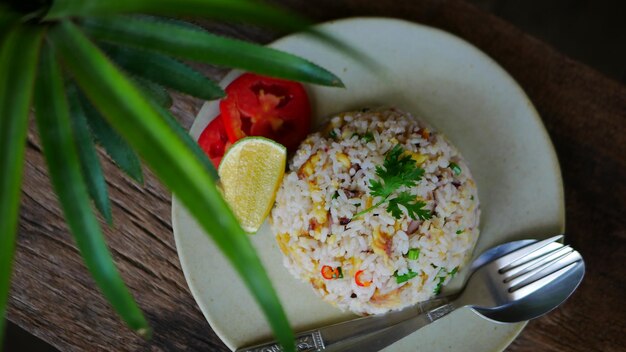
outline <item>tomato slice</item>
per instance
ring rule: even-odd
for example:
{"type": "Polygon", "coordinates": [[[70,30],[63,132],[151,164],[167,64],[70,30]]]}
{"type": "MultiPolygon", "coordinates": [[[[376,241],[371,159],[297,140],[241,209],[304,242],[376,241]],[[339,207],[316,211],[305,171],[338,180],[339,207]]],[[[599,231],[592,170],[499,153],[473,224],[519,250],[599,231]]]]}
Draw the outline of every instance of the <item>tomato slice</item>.
{"type": "Polygon", "coordinates": [[[300,83],[246,73],[235,79],[225,90],[228,96],[220,101],[220,109],[227,135],[232,143],[246,136],[262,136],[276,141],[284,145],[290,150],[294,150],[307,135],[310,129],[311,110],[308,97],[304,88],[300,83]]]}
{"type": "Polygon", "coordinates": [[[229,141],[221,116],[219,115],[213,119],[203,131],[198,139],[198,143],[210,159],[216,168],[218,167],[223,156],[232,143],[229,141]]]}

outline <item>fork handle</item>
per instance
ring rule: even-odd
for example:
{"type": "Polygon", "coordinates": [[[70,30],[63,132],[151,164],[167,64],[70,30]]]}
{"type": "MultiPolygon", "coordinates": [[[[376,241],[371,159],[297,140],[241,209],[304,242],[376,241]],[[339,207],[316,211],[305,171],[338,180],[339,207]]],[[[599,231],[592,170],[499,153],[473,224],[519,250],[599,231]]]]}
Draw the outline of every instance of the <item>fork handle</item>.
{"type": "Polygon", "coordinates": [[[403,321],[377,332],[372,333],[360,339],[349,340],[342,344],[338,344],[327,349],[327,352],[339,351],[348,352],[370,352],[379,351],[384,348],[441,318],[449,314],[457,308],[452,302],[425,312],[416,316],[403,321]]]}
{"type": "MultiPolygon", "coordinates": [[[[371,316],[359,318],[299,333],[295,336],[296,352],[318,352],[332,350],[336,344],[342,346],[347,341],[367,336],[409,319],[415,317],[424,312],[430,313],[435,311],[435,308],[449,303],[449,298],[444,297],[418,303],[416,306],[378,316],[371,316]]],[[[275,341],[267,343],[238,349],[235,352],[276,352],[283,351],[282,347],[275,341]]]]}

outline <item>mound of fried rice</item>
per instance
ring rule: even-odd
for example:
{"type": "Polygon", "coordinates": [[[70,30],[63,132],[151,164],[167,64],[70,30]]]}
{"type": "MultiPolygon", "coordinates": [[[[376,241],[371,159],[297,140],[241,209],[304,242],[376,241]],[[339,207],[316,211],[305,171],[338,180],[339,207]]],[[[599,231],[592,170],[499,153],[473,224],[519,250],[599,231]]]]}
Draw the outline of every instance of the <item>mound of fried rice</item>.
{"type": "Polygon", "coordinates": [[[476,186],[467,164],[457,149],[441,134],[409,114],[395,109],[362,110],[333,116],[324,131],[311,134],[304,140],[291,160],[279,190],[270,220],[287,268],[295,277],[310,284],[325,301],[358,314],[377,314],[399,309],[433,297],[468,260],[479,235],[479,203],[476,186]],[[405,207],[399,220],[388,213],[384,205],[357,217],[355,215],[380,200],[370,194],[370,179],[378,179],[375,168],[383,165],[387,152],[399,144],[425,172],[416,187],[402,187],[399,191],[406,190],[425,204],[432,217],[424,220],[409,218],[405,207]],[[342,277],[325,278],[321,270],[326,266],[335,270],[340,266],[342,277]],[[412,278],[399,283],[398,277],[409,273],[412,278]]]}

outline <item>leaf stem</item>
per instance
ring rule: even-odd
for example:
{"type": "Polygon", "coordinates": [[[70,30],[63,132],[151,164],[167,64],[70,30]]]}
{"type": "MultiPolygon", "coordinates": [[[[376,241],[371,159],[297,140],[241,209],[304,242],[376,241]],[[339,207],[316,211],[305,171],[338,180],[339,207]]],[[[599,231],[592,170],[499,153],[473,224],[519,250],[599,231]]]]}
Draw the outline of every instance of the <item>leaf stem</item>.
{"type": "Polygon", "coordinates": [[[383,204],[384,203],[388,200],[389,196],[387,196],[377,203],[370,207],[360,212],[359,212],[352,217],[352,221],[353,220],[376,208],[383,204]]]}

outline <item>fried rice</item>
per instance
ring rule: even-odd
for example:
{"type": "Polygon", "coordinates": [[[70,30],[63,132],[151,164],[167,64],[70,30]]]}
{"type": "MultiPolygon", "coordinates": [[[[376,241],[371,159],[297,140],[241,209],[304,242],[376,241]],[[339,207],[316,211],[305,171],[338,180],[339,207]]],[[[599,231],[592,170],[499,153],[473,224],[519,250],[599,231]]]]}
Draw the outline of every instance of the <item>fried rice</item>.
{"type": "Polygon", "coordinates": [[[284,256],[284,264],[292,275],[309,284],[327,302],[361,315],[382,313],[402,308],[433,297],[468,261],[479,235],[479,203],[476,185],[467,164],[457,149],[440,133],[409,114],[395,109],[364,110],[333,116],[326,130],[308,135],[292,158],[277,195],[270,219],[278,245],[284,256]],[[371,195],[371,180],[380,180],[375,168],[384,164],[385,158],[395,146],[399,146],[424,172],[416,186],[399,188],[397,192],[406,191],[425,205],[423,209],[430,214],[430,218],[412,218],[405,207],[399,206],[403,213],[398,217],[388,212],[385,203],[360,215],[383,199],[371,195]]]}

